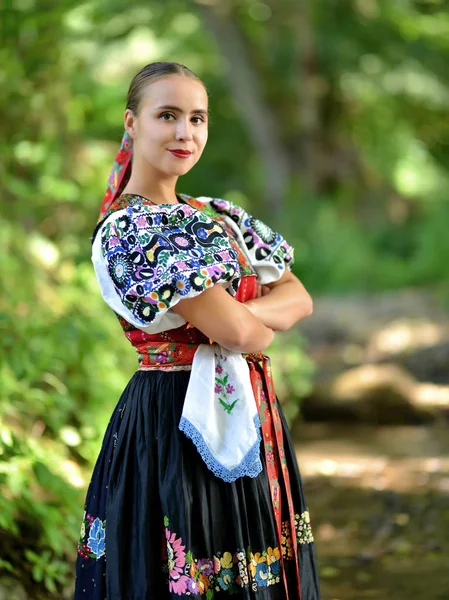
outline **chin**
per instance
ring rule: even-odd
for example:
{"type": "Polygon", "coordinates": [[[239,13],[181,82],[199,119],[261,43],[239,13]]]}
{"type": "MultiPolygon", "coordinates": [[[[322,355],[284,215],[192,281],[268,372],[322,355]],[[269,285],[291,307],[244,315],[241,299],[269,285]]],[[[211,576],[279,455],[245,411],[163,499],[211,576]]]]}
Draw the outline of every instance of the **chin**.
{"type": "Polygon", "coordinates": [[[164,174],[162,175],[167,178],[179,177],[184,175],[191,169],[189,168],[181,168],[175,169],[171,168],[173,169],[165,169],[160,172],[164,174]]]}
{"type": "Polygon", "coordinates": [[[166,171],[167,175],[172,176],[180,176],[184,175],[190,171],[193,168],[194,164],[181,164],[175,167],[172,167],[166,171]]]}

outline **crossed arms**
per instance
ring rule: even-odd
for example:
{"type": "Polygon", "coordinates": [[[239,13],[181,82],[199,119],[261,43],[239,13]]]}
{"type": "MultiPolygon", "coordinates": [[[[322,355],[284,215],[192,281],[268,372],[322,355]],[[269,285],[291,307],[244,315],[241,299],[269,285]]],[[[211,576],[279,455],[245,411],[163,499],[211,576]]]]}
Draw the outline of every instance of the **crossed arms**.
{"type": "Polygon", "coordinates": [[[219,285],[215,285],[194,298],[182,300],[172,309],[211,339],[231,351],[244,353],[262,351],[270,345],[274,336],[274,332],[287,330],[299,320],[311,314],[313,306],[311,297],[297,277],[287,270],[278,281],[263,287],[261,295],[257,298],[244,303],[238,302],[219,285]]]}

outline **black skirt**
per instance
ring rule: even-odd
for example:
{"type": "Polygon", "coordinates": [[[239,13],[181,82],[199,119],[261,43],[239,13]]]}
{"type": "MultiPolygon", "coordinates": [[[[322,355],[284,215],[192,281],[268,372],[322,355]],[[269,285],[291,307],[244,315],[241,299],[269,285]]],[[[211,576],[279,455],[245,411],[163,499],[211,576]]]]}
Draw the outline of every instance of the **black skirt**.
{"type": "MultiPolygon", "coordinates": [[[[289,600],[299,598],[292,552],[291,529],[286,513],[281,541],[277,537],[266,468],[255,478],[243,477],[230,484],[215,476],[206,466],[193,444],[178,428],[190,375],[190,371],[138,371],[129,382],[111,417],[88,489],[81,529],[76,568],[75,600],[172,600],[183,598],[225,599],[230,595],[238,599],[283,600],[287,598],[284,580],[285,571],[289,600]]],[[[297,540],[302,600],[318,600],[320,596],[312,531],[294,451],[284,417],[280,409],[286,457],[295,512],[295,534],[297,540]]]]}

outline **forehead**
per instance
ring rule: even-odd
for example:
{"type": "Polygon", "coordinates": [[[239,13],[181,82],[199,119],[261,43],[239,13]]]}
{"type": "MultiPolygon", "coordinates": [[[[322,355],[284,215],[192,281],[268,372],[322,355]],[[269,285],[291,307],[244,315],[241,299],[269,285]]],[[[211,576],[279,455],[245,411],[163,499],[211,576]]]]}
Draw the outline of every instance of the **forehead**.
{"type": "Polygon", "coordinates": [[[199,81],[191,77],[178,75],[169,75],[161,78],[148,84],[143,92],[141,103],[141,107],[150,108],[165,105],[171,105],[176,106],[184,111],[189,112],[198,109],[207,109],[208,103],[207,93],[203,84],[199,81]]]}

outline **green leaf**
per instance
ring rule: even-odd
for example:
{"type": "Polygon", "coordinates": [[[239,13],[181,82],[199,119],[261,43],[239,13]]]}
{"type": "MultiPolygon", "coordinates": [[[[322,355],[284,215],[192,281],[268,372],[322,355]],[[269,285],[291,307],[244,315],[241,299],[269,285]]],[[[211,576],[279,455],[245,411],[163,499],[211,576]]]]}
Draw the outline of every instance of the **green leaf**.
{"type": "Polygon", "coordinates": [[[55,593],[57,590],[56,585],[54,581],[50,576],[46,576],[44,580],[45,585],[48,590],[53,593],[55,593]]]}
{"type": "Polygon", "coordinates": [[[15,573],[16,571],[12,564],[8,561],[4,560],[5,559],[0,558],[0,569],[3,569],[11,573],[15,573]]]}
{"type": "Polygon", "coordinates": [[[33,563],[39,562],[41,559],[41,557],[33,551],[29,549],[25,549],[24,554],[28,561],[29,561],[33,563]]]}
{"type": "Polygon", "coordinates": [[[42,566],[37,564],[34,564],[32,568],[32,576],[35,581],[40,582],[43,580],[44,574],[42,566]]]}

